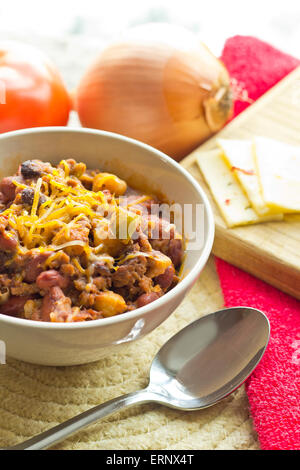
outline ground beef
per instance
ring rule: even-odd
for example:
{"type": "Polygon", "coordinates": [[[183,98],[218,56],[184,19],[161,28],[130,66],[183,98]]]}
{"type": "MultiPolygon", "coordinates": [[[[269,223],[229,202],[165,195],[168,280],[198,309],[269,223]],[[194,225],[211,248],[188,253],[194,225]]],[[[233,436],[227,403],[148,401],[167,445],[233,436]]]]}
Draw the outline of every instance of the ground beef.
{"type": "Polygon", "coordinates": [[[0,273],[1,273],[7,272],[7,263],[12,261],[13,257],[13,252],[11,251],[7,252],[4,251],[0,251],[0,273]]]}
{"type": "Polygon", "coordinates": [[[109,289],[111,286],[111,279],[110,277],[106,277],[98,276],[93,279],[93,283],[98,291],[101,291],[109,289]]]}
{"type": "Polygon", "coordinates": [[[39,287],[35,284],[29,284],[27,283],[10,276],[11,275],[5,274],[1,274],[0,277],[0,289],[5,288],[9,289],[9,290],[12,295],[19,296],[26,296],[33,295],[39,293],[39,287]]]}
{"type": "Polygon", "coordinates": [[[54,256],[49,259],[47,265],[48,265],[50,269],[57,269],[61,267],[66,264],[70,263],[70,258],[65,252],[61,251],[57,252],[55,252],[54,256]]]}
{"type": "Polygon", "coordinates": [[[182,263],[184,251],[183,247],[183,243],[181,239],[151,239],[150,242],[154,250],[160,251],[171,259],[176,269],[182,263]]]}
{"type": "MultiPolygon", "coordinates": [[[[59,245],[69,241],[77,240],[82,241],[88,245],[89,243],[89,234],[91,227],[91,225],[87,217],[82,216],[82,218],[76,221],[76,223],[70,230],[69,239],[66,239],[66,236],[64,230],[60,230],[52,239],[52,244],[59,245]]],[[[80,256],[84,251],[82,246],[78,245],[74,245],[66,248],[66,252],[71,256],[80,256]]]]}
{"type": "Polygon", "coordinates": [[[11,285],[10,290],[12,294],[17,296],[32,295],[39,293],[39,288],[35,283],[31,284],[26,283],[14,281],[11,285]]]}
{"type": "Polygon", "coordinates": [[[101,261],[97,261],[93,263],[93,274],[96,275],[100,275],[105,277],[109,277],[111,274],[110,269],[101,261]]]}
{"type": "Polygon", "coordinates": [[[112,279],[113,286],[117,288],[122,287],[130,287],[141,281],[141,280],[146,272],[147,266],[147,258],[141,255],[128,261],[119,267],[115,273],[113,274],[112,279]]]}
{"type": "Polygon", "coordinates": [[[91,283],[86,277],[81,277],[73,281],[76,289],[80,291],[87,291],[91,293],[96,294],[100,291],[109,290],[112,284],[112,275],[109,268],[100,262],[96,262],[93,267],[93,278],[91,283]]]}

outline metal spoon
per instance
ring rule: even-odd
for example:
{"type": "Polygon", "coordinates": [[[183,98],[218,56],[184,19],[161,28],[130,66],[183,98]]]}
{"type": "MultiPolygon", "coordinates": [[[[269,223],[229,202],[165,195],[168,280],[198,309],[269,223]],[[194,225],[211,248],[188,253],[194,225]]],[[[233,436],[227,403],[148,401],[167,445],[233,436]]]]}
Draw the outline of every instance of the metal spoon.
{"type": "Polygon", "coordinates": [[[103,404],[94,407],[22,443],[9,448],[16,450],[34,450],[45,449],[63,440],[67,437],[97,420],[129,406],[140,403],[155,402],[173,408],[184,410],[197,410],[211,406],[236,390],[247,378],[261,360],[269,340],[270,329],[268,320],[264,314],[256,309],[244,307],[237,307],[221,310],[198,319],[183,329],[169,340],[158,352],[151,365],[149,384],[145,389],[115,398],[103,404]]]}

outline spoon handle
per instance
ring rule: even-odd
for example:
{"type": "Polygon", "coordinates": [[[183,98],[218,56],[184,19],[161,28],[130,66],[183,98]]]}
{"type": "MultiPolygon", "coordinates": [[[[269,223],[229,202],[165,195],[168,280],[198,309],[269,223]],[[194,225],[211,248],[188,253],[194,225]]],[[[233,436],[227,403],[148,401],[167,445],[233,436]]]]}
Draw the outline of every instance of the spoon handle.
{"type": "Polygon", "coordinates": [[[147,388],[142,390],[124,395],[113,399],[102,404],[96,406],[64,422],[21,443],[9,448],[9,450],[39,450],[46,449],[60,442],[70,435],[102,418],[132,405],[145,403],[157,400],[156,393],[150,392],[147,388]]]}

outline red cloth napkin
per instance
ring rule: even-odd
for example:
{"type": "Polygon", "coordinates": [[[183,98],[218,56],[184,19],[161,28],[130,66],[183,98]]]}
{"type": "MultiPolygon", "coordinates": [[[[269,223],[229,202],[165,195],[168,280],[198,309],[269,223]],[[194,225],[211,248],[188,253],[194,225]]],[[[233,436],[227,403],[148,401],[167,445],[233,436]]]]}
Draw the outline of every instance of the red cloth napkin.
{"type": "MultiPolygon", "coordinates": [[[[271,338],[266,352],[261,362],[246,383],[246,388],[249,400],[251,413],[262,449],[300,450],[300,408],[299,404],[300,390],[300,302],[242,271],[219,259],[215,259],[226,306],[246,305],[260,309],[268,316],[271,326],[271,338]]],[[[300,61],[253,37],[236,36],[227,40],[221,58],[227,67],[231,76],[243,85],[251,99],[255,100],[300,64],[300,61]]],[[[235,104],[235,116],[245,109],[250,103],[238,101],[235,104]]]]}

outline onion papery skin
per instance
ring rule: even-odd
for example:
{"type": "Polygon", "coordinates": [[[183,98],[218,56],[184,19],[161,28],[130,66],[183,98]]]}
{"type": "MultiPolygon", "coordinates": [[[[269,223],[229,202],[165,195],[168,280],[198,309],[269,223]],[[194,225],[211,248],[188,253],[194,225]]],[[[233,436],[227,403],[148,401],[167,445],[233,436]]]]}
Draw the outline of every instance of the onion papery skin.
{"type": "Polygon", "coordinates": [[[229,75],[224,65],[201,43],[180,49],[169,44],[158,41],[123,40],[106,48],[83,76],[75,93],[75,106],[82,126],[114,132],[142,141],[164,152],[176,160],[180,160],[213,134],[222,128],[231,115],[232,109],[232,102],[229,75]]]}

